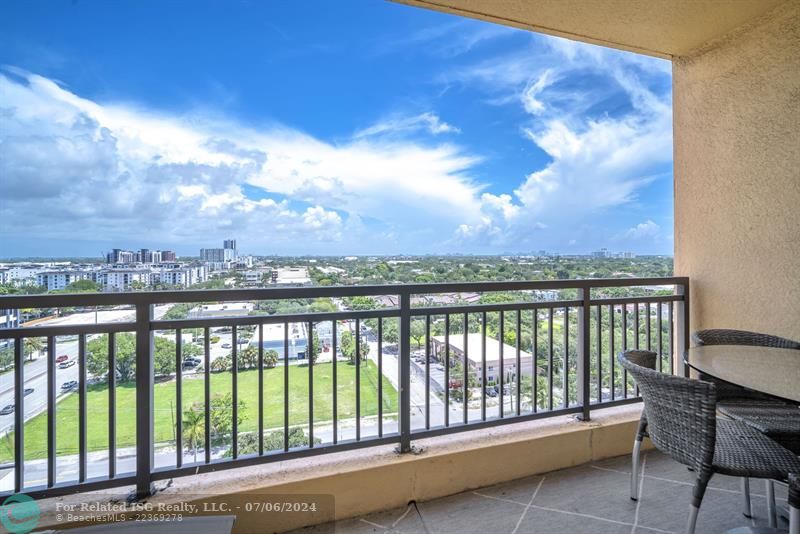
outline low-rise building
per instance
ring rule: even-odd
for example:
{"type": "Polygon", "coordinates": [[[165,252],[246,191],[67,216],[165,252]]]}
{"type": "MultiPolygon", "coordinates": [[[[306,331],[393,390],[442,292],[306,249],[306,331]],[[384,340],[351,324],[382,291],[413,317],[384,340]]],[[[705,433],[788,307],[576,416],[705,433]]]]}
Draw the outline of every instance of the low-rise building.
{"type": "Polygon", "coordinates": [[[308,269],[304,267],[288,267],[277,269],[277,276],[276,283],[286,285],[301,285],[310,283],[311,279],[309,276],[308,269]]]}
{"type": "MultiPolygon", "coordinates": [[[[517,375],[516,363],[517,357],[516,347],[505,343],[501,344],[498,340],[486,336],[485,341],[485,360],[483,354],[484,342],[483,333],[467,333],[467,360],[471,374],[475,377],[478,383],[482,381],[483,367],[485,361],[487,382],[499,382],[502,370],[505,370],[505,380],[510,381],[517,375]],[[502,367],[500,359],[502,349],[502,367]]],[[[449,338],[450,356],[451,366],[464,360],[464,334],[451,334],[449,338]]],[[[432,353],[439,361],[444,361],[446,352],[445,336],[434,336],[431,338],[432,344],[432,353]]],[[[520,375],[527,376],[532,376],[532,354],[520,350],[520,375]]]]}
{"type": "Polygon", "coordinates": [[[36,285],[44,287],[49,291],[62,290],[74,282],[81,280],[95,280],[95,274],[90,271],[64,270],[58,271],[50,271],[42,272],[36,275],[36,285]]]}

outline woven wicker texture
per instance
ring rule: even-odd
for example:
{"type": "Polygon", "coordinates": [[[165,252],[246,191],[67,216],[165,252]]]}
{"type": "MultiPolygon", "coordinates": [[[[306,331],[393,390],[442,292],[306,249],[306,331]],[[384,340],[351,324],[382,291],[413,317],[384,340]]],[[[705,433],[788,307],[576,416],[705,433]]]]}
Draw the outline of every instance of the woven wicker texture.
{"type": "Polygon", "coordinates": [[[766,435],[797,455],[800,455],[800,408],[790,404],[778,405],[771,403],[739,399],[730,399],[718,404],[718,411],[724,415],[747,424],[756,430],[766,435]]]}
{"type": "Polygon", "coordinates": [[[715,471],[730,475],[786,480],[789,473],[800,473],[800,460],[793,454],[757,431],[738,421],[716,420],[716,387],[713,383],[667,375],[637,365],[628,360],[623,352],[619,357],[620,364],[628,371],[637,383],[644,401],[647,420],[647,431],[656,447],[677,461],[693,468],[697,475],[693,496],[693,505],[699,507],[709,480],[715,471]]]}

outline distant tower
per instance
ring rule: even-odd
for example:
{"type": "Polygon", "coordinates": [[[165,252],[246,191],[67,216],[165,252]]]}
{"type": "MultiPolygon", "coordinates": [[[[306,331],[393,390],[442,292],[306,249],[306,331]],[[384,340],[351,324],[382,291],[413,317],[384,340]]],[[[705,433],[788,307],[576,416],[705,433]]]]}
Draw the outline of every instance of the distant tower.
{"type": "Polygon", "coordinates": [[[224,252],[226,262],[227,261],[235,261],[238,256],[237,248],[237,244],[235,239],[228,239],[224,240],[223,249],[230,252],[224,252]]]}

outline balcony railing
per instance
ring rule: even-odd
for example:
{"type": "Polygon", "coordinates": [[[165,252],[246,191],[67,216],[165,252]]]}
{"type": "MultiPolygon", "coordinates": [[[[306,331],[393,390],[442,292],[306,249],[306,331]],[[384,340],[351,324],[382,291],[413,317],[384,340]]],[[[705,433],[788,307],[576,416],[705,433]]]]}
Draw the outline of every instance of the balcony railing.
{"type": "Polygon", "coordinates": [[[24,327],[0,330],[0,344],[13,351],[13,370],[0,377],[0,396],[13,392],[14,412],[0,417],[8,478],[2,493],[24,492],[36,498],[134,484],[138,498],[150,494],[153,482],[178,476],[394,442],[401,453],[412,451],[412,439],[566,414],[588,421],[594,408],[640,401],[634,386],[615,361],[615,353],[632,347],[656,350],[661,371],[686,374],[681,357],[688,344],[688,278],[666,278],[282,288],[0,297],[0,309],[131,306],[135,321],[24,327]],[[156,319],[155,306],[179,303],[271,302],[295,299],[377,297],[392,296],[387,308],[327,312],[156,319]],[[26,340],[46,338],[46,364],[38,367],[45,394],[38,397],[27,386],[26,340]],[[472,293],[514,292],[517,302],[434,305],[420,296],[472,293]],[[76,366],[57,354],[69,343],[76,345],[76,366]],[[230,355],[221,355],[216,335],[230,340],[230,355]],[[174,340],[174,352],[164,360],[163,339],[174,340]],[[638,296],[608,296],[647,286],[638,296]],[[77,373],[75,383],[59,383],[67,373],[77,373]],[[186,360],[190,345],[201,364],[186,360]],[[203,335],[190,341],[186,333],[203,335]]]}

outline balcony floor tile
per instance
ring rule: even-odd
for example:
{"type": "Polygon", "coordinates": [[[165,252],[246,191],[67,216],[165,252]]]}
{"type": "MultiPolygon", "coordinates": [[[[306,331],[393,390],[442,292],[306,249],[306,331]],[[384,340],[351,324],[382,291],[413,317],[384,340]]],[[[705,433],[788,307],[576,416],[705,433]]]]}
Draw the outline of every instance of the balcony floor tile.
{"type": "MultiPolygon", "coordinates": [[[[399,533],[457,534],[480,533],[513,534],[529,532],[610,533],[630,533],[643,534],[683,532],[687,517],[694,475],[683,466],[656,451],[644,453],[643,475],[640,500],[636,502],[629,499],[630,456],[623,456],[496,485],[416,504],[412,503],[409,507],[381,512],[336,523],[336,533],[394,532],[399,533]]],[[[721,533],[738,526],[766,526],[766,500],[764,496],[764,481],[751,480],[753,520],[747,519],[741,513],[740,481],[736,478],[715,475],[707,490],[698,520],[697,533],[721,533]]],[[[332,532],[330,524],[294,531],[298,533],[316,533],[332,532]]],[[[779,486],[775,489],[779,505],[786,501],[786,489],[779,486]]],[[[780,526],[787,528],[785,521],[780,526]]]]}

